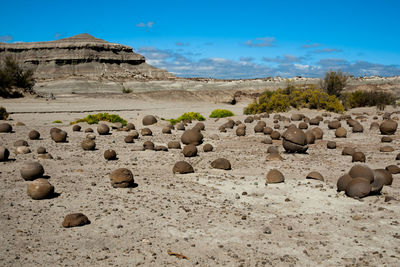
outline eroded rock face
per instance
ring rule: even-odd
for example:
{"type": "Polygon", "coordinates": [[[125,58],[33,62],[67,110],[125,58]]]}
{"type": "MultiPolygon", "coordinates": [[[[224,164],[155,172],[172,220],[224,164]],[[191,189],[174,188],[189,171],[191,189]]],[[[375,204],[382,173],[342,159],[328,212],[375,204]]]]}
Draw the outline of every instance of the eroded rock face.
{"type": "Polygon", "coordinates": [[[175,76],[164,70],[159,69],[147,64],[143,56],[133,52],[131,47],[119,44],[111,43],[101,39],[96,38],[88,34],[80,34],[71,37],[49,42],[17,43],[0,43],[0,58],[10,55],[18,61],[22,66],[33,70],[36,81],[49,80],[64,80],[68,78],[76,76],[76,74],[87,79],[96,80],[104,79],[109,80],[158,79],[169,79],[175,76]]]}

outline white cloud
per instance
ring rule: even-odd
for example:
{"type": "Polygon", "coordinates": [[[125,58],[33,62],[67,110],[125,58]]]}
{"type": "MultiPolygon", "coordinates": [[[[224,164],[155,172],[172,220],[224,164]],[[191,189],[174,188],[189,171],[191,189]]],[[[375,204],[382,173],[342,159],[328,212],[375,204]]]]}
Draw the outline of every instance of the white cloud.
{"type": "Polygon", "coordinates": [[[142,22],[141,22],[137,24],[136,23],[136,27],[143,28],[151,28],[149,29],[153,28],[154,22],[152,21],[146,23],[142,22]]]}
{"type": "Polygon", "coordinates": [[[275,37],[263,37],[259,38],[256,38],[255,41],[251,40],[249,40],[244,43],[246,46],[253,47],[270,47],[274,46],[275,41],[275,37]]]}

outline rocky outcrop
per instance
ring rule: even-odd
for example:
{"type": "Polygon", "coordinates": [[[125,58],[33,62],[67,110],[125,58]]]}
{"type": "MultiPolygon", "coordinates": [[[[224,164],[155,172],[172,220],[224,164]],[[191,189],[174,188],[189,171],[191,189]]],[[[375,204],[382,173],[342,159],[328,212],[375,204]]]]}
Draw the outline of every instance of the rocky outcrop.
{"type": "Polygon", "coordinates": [[[104,40],[96,38],[88,34],[80,34],[75,36],[54,41],[44,42],[20,43],[0,43],[0,58],[10,55],[25,67],[32,69],[37,82],[44,81],[71,79],[86,79],[104,81],[120,81],[148,79],[167,79],[174,78],[174,75],[162,69],[159,69],[150,65],[145,62],[145,57],[139,54],[135,53],[131,47],[114,43],[110,43],[104,40]]]}

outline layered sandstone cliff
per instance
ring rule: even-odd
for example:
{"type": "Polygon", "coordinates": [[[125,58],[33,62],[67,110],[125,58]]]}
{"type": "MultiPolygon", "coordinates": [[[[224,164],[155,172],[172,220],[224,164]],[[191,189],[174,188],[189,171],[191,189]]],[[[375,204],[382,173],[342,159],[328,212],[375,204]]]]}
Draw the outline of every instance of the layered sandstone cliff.
{"type": "Polygon", "coordinates": [[[68,79],[78,79],[82,78],[86,79],[103,81],[104,80],[121,82],[131,80],[156,79],[171,79],[175,76],[162,69],[157,68],[150,65],[145,62],[145,57],[133,52],[132,47],[114,43],[110,43],[104,40],[96,38],[88,34],[80,34],[75,36],[54,41],[44,42],[20,43],[0,43],[0,58],[9,55],[13,57],[25,67],[30,68],[34,71],[37,82],[68,79]]]}

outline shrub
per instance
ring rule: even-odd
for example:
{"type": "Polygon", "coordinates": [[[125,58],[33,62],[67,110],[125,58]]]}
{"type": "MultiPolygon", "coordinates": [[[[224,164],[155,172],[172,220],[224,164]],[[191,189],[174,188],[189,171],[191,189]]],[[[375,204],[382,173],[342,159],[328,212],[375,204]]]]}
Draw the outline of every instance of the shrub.
{"type": "Polygon", "coordinates": [[[29,93],[33,93],[34,80],[33,77],[33,70],[26,70],[22,69],[19,65],[11,56],[6,56],[2,61],[0,65],[0,96],[5,97],[18,97],[23,95],[11,90],[13,88],[19,88],[23,90],[23,92],[29,93]]]}
{"type": "Polygon", "coordinates": [[[356,91],[342,94],[341,98],[342,102],[346,108],[351,108],[371,106],[375,106],[379,109],[383,110],[386,105],[396,105],[396,98],[393,94],[389,92],[379,91],[364,91],[358,90],[356,91]]]}
{"type": "Polygon", "coordinates": [[[176,119],[172,119],[168,120],[173,125],[179,122],[184,121],[189,121],[193,120],[204,121],[205,119],[200,113],[196,112],[188,112],[181,115],[181,116],[176,119]]]}
{"type": "Polygon", "coordinates": [[[131,90],[133,89],[127,89],[124,87],[123,86],[122,93],[126,94],[134,92],[131,90]]]}
{"type": "Polygon", "coordinates": [[[120,117],[119,115],[115,114],[101,113],[97,113],[99,114],[91,114],[84,118],[80,119],[77,120],[70,123],[71,125],[74,124],[81,122],[86,122],[89,124],[96,124],[100,122],[98,121],[106,121],[114,123],[119,122],[124,126],[127,125],[127,121],[120,117]]]}
{"type": "Polygon", "coordinates": [[[317,89],[312,86],[305,89],[301,88],[297,88],[289,90],[285,89],[279,89],[276,91],[264,91],[257,100],[244,109],[244,114],[253,114],[267,112],[269,113],[274,112],[283,112],[288,111],[290,107],[297,108],[323,109],[339,113],[344,112],[344,108],[337,97],[328,95],[328,94],[317,89]]]}
{"type": "Polygon", "coordinates": [[[4,107],[0,106],[0,120],[5,120],[7,119],[9,115],[4,107]]]}
{"type": "Polygon", "coordinates": [[[321,88],[330,95],[340,96],[343,90],[347,84],[348,76],[344,75],[340,70],[338,71],[330,71],[326,72],[324,79],[321,82],[321,88]]]}
{"type": "Polygon", "coordinates": [[[213,111],[212,112],[209,117],[212,118],[221,118],[234,116],[234,113],[229,110],[223,109],[217,109],[213,111]]]}
{"type": "Polygon", "coordinates": [[[60,120],[56,120],[51,123],[57,123],[58,124],[63,122],[60,120]]]}

